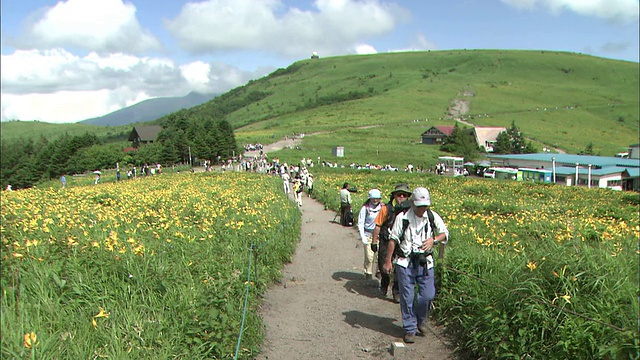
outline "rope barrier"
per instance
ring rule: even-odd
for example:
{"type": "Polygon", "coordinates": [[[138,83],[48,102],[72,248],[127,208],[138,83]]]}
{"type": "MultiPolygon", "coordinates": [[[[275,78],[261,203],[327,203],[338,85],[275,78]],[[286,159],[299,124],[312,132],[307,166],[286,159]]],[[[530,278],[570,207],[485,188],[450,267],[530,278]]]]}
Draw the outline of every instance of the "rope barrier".
{"type": "Polygon", "coordinates": [[[249,257],[249,264],[247,274],[247,282],[245,290],[245,294],[240,331],[238,338],[236,347],[235,352],[234,359],[237,359],[241,342],[243,331],[244,333],[244,327],[246,316],[246,311],[248,302],[249,290],[251,283],[251,273],[252,257],[254,245],[252,244],[250,248],[249,257]]]}
{"type": "MultiPolygon", "coordinates": [[[[261,245],[257,245],[253,242],[250,246],[249,253],[249,259],[247,269],[247,278],[246,282],[244,303],[242,313],[242,319],[237,341],[234,358],[234,360],[237,360],[244,331],[245,325],[245,321],[248,309],[248,305],[249,291],[251,284],[252,263],[255,262],[256,274],[257,272],[257,250],[265,247],[270,244],[273,240],[277,239],[281,232],[286,227],[284,223],[281,223],[274,236],[273,236],[261,245]],[[255,255],[255,261],[253,260],[255,255]]],[[[301,215],[301,211],[297,210],[291,224],[295,223],[301,215]]]]}

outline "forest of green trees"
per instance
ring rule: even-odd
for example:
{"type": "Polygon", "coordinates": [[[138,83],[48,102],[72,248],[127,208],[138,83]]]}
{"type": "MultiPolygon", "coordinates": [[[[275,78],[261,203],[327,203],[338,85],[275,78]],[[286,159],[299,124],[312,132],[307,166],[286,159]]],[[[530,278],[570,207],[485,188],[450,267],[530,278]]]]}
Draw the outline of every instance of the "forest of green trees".
{"type": "Polygon", "coordinates": [[[124,132],[120,138],[103,139],[89,133],[78,136],[71,136],[67,134],[55,139],[40,138],[36,140],[32,139],[22,139],[2,142],[1,147],[2,155],[0,163],[0,181],[3,189],[10,183],[13,189],[29,188],[43,181],[47,181],[65,174],[74,174],[103,169],[113,169],[118,162],[122,167],[159,163],[168,166],[179,164],[190,164],[196,161],[209,160],[213,163],[230,158],[241,151],[237,145],[233,128],[226,120],[218,120],[189,116],[186,111],[180,111],[163,118],[161,131],[155,143],[143,145],[136,149],[131,149],[131,144],[127,140],[129,134],[124,132]]]}

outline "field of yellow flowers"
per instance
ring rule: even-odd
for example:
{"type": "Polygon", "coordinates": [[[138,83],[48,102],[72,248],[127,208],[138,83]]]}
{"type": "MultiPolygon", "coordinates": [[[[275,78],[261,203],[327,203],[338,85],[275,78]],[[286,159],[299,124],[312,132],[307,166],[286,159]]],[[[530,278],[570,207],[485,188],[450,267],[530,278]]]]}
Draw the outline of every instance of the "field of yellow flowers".
{"type": "Polygon", "coordinates": [[[1,200],[2,211],[1,320],[3,358],[132,358],[139,359],[182,358],[187,359],[232,358],[245,314],[240,358],[250,358],[257,350],[262,340],[262,326],[255,312],[259,296],[269,283],[278,277],[283,264],[291,259],[300,235],[300,213],[281,191],[281,183],[278,179],[254,174],[199,174],[183,173],[87,186],[3,192],[1,200]],[[248,288],[248,310],[243,306],[248,288]]]}
{"type": "MultiPolygon", "coordinates": [[[[258,351],[264,333],[255,309],[261,295],[291,258],[300,234],[299,210],[282,193],[279,178],[252,174],[195,174],[185,173],[60,189],[46,188],[2,193],[1,329],[3,358],[189,358],[252,358],[258,351]],[[242,303],[248,292],[248,308],[242,303]]],[[[443,258],[436,260],[438,292],[431,315],[455,335],[459,352],[470,358],[611,358],[638,358],[638,243],[639,235],[638,194],[495,180],[441,177],[429,175],[315,169],[314,196],[329,209],[338,210],[338,191],[345,181],[360,190],[353,195],[355,207],[364,202],[368,189],[377,188],[387,195],[399,181],[431,189],[433,207],[447,223],[451,237],[443,258]]]]}
{"type": "Polygon", "coordinates": [[[600,189],[591,189],[488,179],[439,177],[434,175],[331,170],[315,177],[314,193],[329,209],[338,210],[338,192],[345,181],[359,190],[353,196],[355,212],[365,202],[368,189],[377,188],[388,195],[398,182],[408,182],[411,188],[425,185],[431,192],[433,207],[448,224],[451,238],[442,259],[437,260],[437,293],[432,316],[456,336],[458,350],[470,358],[512,358],[576,359],[580,358],[639,359],[638,319],[639,195],[600,189]]]}

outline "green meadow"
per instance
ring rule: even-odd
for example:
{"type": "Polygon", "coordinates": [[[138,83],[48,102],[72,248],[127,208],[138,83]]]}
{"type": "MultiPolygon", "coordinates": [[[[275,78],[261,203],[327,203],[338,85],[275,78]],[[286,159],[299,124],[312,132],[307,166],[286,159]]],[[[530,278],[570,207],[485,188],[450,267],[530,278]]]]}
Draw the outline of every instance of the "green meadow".
{"type": "MultiPolygon", "coordinates": [[[[3,193],[0,199],[2,210],[1,307],[1,358],[22,359],[76,358],[187,359],[252,359],[259,353],[265,330],[257,310],[268,286],[281,277],[281,268],[292,259],[300,234],[300,217],[296,206],[283,195],[279,178],[249,173],[192,173],[186,171],[118,182],[109,177],[99,185],[74,180],[66,190],[57,185],[3,193]]],[[[345,180],[361,190],[352,196],[355,204],[363,203],[368,189],[376,186],[387,195],[399,181],[430,188],[434,209],[443,217],[450,231],[449,245],[436,258],[437,292],[431,319],[446,326],[461,358],[556,359],[637,359],[640,354],[637,322],[638,306],[638,194],[500,180],[372,171],[315,168],[314,196],[328,209],[338,210],[338,190],[345,180]]]]}

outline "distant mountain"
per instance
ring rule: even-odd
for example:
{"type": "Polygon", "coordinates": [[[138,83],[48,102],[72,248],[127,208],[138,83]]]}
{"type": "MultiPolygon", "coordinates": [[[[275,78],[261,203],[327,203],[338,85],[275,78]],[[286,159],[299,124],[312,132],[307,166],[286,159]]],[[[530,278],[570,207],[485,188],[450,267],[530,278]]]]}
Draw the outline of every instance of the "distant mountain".
{"type": "Polygon", "coordinates": [[[116,126],[151,121],[182,109],[187,109],[204,103],[211,100],[218,95],[214,94],[203,94],[192,92],[183,97],[166,97],[149,99],[116,111],[103,116],[84,120],[78,123],[102,126],[116,126]]]}

